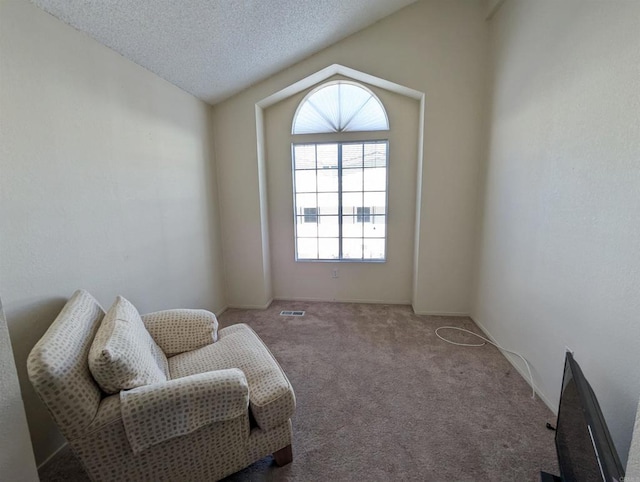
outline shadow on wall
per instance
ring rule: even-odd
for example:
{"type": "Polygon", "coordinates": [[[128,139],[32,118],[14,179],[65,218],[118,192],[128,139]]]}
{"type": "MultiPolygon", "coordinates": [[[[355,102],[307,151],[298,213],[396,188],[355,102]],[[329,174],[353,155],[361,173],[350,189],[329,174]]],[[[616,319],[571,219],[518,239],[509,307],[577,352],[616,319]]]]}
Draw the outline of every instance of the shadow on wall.
{"type": "MultiPolygon", "coordinates": [[[[5,307],[9,331],[24,405],[32,441],[34,448],[62,444],[62,436],[58,434],[60,442],[40,440],[44,434],[51,434],[51,431],[42,427],[56,427],[51,418],[29,382],[26,363],[30,351],[52,323],[67,301],[67,299],[58,297],[31,302],[16,310],[10,310],[10,307],[5,307]]],[[[36,461],[41,461],[50,455],[49,453],[35,453],[36,461]]]]}

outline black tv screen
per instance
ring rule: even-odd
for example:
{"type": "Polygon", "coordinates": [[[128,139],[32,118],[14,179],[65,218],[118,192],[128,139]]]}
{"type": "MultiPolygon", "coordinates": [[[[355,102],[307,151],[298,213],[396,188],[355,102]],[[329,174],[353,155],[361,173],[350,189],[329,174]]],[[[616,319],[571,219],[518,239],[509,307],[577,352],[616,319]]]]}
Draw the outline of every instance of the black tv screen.
{"type": "Polygon", "coordinates": [[[570,482],[581,482],[602,481],[611,482],[623,480],[624,472],[594,392],[571,353],[567,353],[566,357],[555,440],[562,481],[570,482]]]}

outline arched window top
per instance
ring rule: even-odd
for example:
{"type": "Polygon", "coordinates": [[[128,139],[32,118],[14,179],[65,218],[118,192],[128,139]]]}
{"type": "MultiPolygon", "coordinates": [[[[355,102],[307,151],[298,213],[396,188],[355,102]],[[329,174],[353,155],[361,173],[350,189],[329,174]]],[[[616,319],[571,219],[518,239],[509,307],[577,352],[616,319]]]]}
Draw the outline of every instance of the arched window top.
{"type": "Polygon", "coordinates": [[[389,124],[386,112],[382,104],[375,94],[365,87],[354,82],[340,80],[327,83],[320,86],[309,93],[299,105],[293,120],[292,134],[330,133],[335,132],[371,131],[378,131],[389,130],[389,124]]]}

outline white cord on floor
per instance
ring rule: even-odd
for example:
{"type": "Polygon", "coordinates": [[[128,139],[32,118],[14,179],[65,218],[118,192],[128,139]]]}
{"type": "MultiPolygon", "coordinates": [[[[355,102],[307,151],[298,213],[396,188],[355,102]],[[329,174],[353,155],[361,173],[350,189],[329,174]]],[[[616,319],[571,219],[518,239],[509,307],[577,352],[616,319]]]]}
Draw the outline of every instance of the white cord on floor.
{"type": "Polygon", "coordinates": [[[478,347],[483,346],[488,343],[505,352],[508,352],[521,358],[524,362],[528,372],[532,389],[532,399],[535,399],[535,391],[533,379],[529,364],[525,358],[521,355],[519,353],[508,350],[496,343],[478,334],[466,329],[452,326],[441,326],[435,330],[436,336],[442,340],[453,345],[469,347],[478,347]],[[448,329],[462,331],[484,340],[484,342],[479,344],[470,344],[454,342],[445,338],[437,332],[442,329],[448,329]]]}

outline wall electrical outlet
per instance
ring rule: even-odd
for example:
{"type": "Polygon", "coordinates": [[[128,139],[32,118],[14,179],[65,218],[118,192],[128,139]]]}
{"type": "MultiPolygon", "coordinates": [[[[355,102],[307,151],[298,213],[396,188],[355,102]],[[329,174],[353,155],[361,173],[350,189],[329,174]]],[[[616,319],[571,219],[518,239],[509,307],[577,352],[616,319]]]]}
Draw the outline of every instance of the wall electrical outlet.
{"type": "Polygon", "coordinates": [[[331,272],[331,278],[335,279],[339,277],[339,273],[337,268],[333,268],[331,272]]]}

